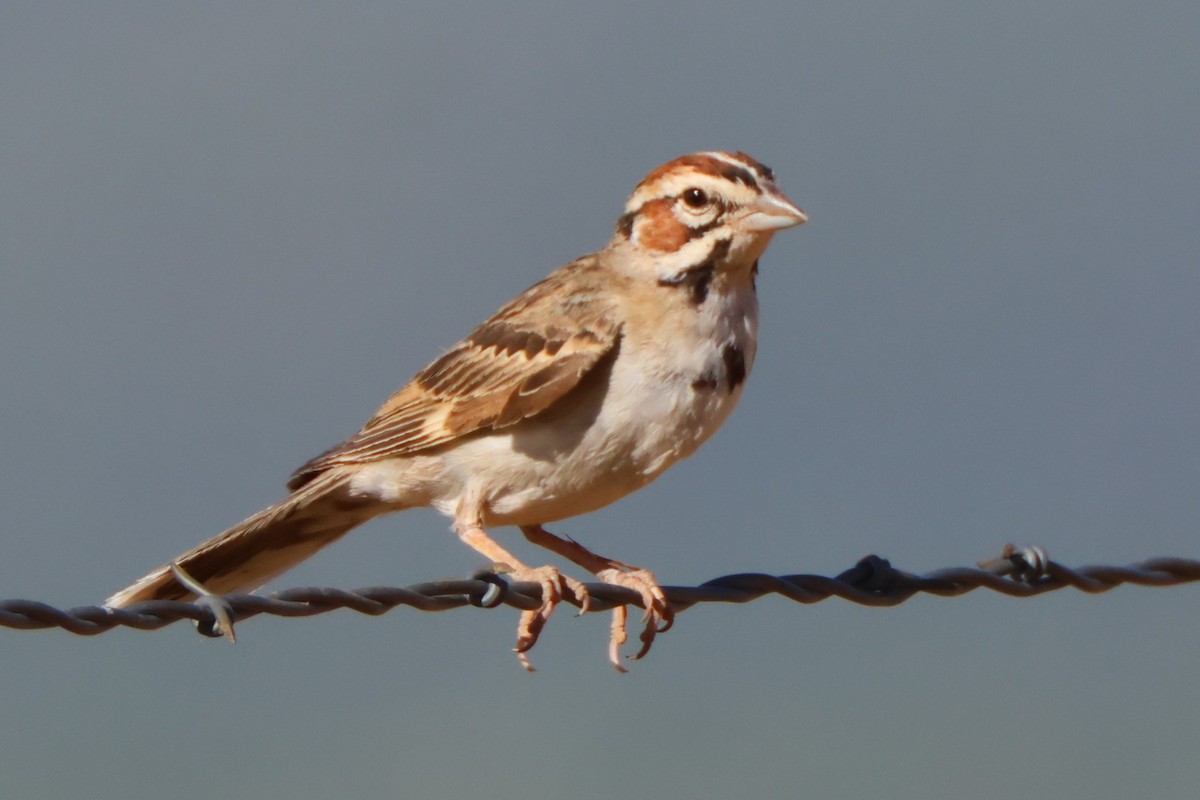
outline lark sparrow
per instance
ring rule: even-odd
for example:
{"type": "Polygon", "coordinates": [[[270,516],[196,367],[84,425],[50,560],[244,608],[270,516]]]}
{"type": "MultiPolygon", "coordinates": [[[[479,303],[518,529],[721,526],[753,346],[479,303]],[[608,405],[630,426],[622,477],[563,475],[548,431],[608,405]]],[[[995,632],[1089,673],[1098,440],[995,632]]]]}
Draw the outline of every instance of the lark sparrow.
{"type": "MultiPolygon", "coordinates": [[[[690,455],[720,427],[739,400],[756,352],[757,310],[755,283],[758,261],[776,231],[804,223],[807,215],[776,188],[772,171],[744,153],[706,152],[683,156],[652,170],[633,190],[608,245],[557,270],[514,299],[395,393],[357,434],[300,467],[288,484],[291,495],[172,561],[212,592],[224,594],[255,589],[376,515],[427,505],[450,517],[459,538],[517,579],[541,583],[542,607],[522,614],[515,648],[527,669],[529,651],[556,605],[568,594],[586,611],[588,600],[584,586],[550,566],[531,569],[490,537],[486,530],[500,525],[517,525],[527,538],[595,574],[600,580],[637,590],[645,609],[639,659],[674,615],[652,573],[606,558],[545,530],[541,525],[598,509],[649,483],[675,462],[690,455]]],[[[166,564],[108,599],[107,605],[120,608],[143,600],[193,598],[166,564]]],[[[625,641],[625,606],[613,611],[609,660],[622,671],[618,650],[625,641]]]]}

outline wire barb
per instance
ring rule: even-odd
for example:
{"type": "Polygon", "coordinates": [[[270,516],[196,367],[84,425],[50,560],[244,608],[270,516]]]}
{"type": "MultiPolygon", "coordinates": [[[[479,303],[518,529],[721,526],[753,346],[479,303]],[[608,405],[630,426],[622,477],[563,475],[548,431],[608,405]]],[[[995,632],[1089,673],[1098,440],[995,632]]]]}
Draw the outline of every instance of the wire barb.
{"type": "MultiPolygon", "coordinates": [[[[1067,587],[1090,593],[1102,593],[1125,583],[1157,587],[1200,581],[1200,561],[1166,556],[1126,566],[1088,566],[1072,569],[1050,560],[1041,547],[1018,548],[1008,544],[1000,557],[980,562],[976,568],[949,568],[918,575],[895,569],[886,559],[871,555],[836,577],[802,574],[778,576],[756,573],[726,575],[697,586],[662,586],[672,609],[678,612],[704,602],[745,603],[773,594],[808,605],[834,597],[869,606],[886,607],[901,604],[920,592],[951,598],[982,588],[1013,597],[1028,597],[1067,587]]],[[[285,617],[308,617],[344,608],[375,617],[402,605],[424,611],[442,611],[469,606],[489,608],[505,605],[524,610],[540,607],[541,586],[536,583],[510,583],[491,571],[467,579],[427,582],[405,587],[375,586],[352,591],[313,587],[289,589],[264,595],[241,594],[218,596],[207,592],[194,602],[156,600],[141,602],[122,609],[99,606],[84,606],[65,610],[31,600],[0,600],[0,626],[20,630],[59,628],[78,635],[94,636],[120,626],[154,631],[184,619],[193,620],[202,633],[232,637],[233,623],[261,614],[285,617]]],[[[620,605],[643,606],[639,591],[603,583],[588,583],[592,610],[607,610],[620,605]]]]}

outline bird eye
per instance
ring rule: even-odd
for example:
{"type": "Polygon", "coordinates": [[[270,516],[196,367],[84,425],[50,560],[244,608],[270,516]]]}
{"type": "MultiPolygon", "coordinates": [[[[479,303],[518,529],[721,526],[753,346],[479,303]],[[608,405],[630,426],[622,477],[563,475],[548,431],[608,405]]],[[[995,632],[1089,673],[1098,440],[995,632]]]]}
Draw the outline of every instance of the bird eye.
{"type": "Polygon", "coordinates": [[[699,209],[705,207],[709,202],[709,197],[705,191],[696,187],[686,189],[681,196],[685,204],[694,209],[699,209]]]}

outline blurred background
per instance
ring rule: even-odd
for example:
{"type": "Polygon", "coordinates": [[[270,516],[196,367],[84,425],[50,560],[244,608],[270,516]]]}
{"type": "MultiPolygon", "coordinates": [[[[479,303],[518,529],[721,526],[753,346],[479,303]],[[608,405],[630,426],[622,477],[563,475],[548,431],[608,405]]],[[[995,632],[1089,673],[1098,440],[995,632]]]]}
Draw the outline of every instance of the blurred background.
{"type": "MultiPolygon", "coordinates": [[[[1064,564],[1125,563],[1157,555],[1200,556],[1200,449],[1200,5],[1183,2],[838,2],[399,4],[4,4],[0,9],[0,440],[5,466],[0,595],[67,606],[94,603],[186,548],[280,497],[289,471],[355,430],[390,392],[510,297],[561,263],[604,244],[631,186],[654,165],[693,149],[743,149],[769,165],[812,222],[778,237],[761,265],[762,347],[741,408],[714,440],[643,493],[554,529],[682,585],[737,571],[837,573],[872,552],[916,572],[994,557],[1005,543],[1040,544],[1064,564]]],[[[240,627],[237,647],[200,638],[184,623],[154,634],[122,630],[94,638],[0,630],[0,793],[9,798],[423,797],[802,796],[832,798],[1012,795],[1192,798],[1200,781],[1199,588],[1121,588],[1101,596],[919,598],[892,610],[775,600],[690,610],[625,677],[605,664],[607,615],[555,617],[532,656],[540,672],[526,675],[512,655],[513,610],[253,620],[240,627]]],[[[273,584],[354,587],[467,575],[481,564],[436,514],[417,510],[372,524],[273,584]]],[[[538,562],[514,530],[498,538],[538,562]]]]}

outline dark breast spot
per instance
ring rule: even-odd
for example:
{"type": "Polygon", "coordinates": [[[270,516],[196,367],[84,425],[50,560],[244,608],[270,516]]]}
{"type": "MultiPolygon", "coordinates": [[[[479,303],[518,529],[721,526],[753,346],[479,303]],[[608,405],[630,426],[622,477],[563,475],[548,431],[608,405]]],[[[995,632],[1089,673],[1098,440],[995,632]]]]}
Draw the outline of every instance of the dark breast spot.
{"type": "Polygon", "coordinates": [[[746,375],[746,368],[745,355],[741,348],[733,344],[726,344],[722,351],[722,358],[725,368],[725,375],[730,392],[745,381],[746,375]]]}
{"type": "Polygon", "coordinates": [[[747,373],[745,355],[741,348],[731,343],[724,346],[721,353],[721,366],[710,369],[692,382],[692,388],[698,391],[712,391],[718,389],[723,383],[730,394],[745,381],[747,373]]]}

